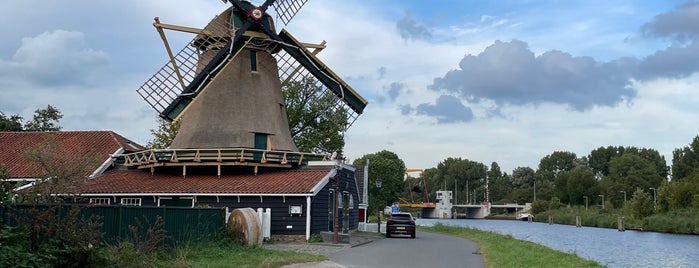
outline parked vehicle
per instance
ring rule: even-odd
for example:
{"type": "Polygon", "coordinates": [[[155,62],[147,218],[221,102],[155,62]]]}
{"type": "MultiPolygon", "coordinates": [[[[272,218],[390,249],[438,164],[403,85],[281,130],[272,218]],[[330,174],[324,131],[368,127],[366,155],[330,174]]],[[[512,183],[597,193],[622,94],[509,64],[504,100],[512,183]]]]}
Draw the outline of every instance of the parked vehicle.
{"type": "Polygon", "coordinates": [[[406,212],[398,212],[390,215],[387,220],[386,229],[386,237],[389,238],[394,234],[398,234],[409,235],[415,239],[416,235],[415,221],[411,214],[406,212]]]}

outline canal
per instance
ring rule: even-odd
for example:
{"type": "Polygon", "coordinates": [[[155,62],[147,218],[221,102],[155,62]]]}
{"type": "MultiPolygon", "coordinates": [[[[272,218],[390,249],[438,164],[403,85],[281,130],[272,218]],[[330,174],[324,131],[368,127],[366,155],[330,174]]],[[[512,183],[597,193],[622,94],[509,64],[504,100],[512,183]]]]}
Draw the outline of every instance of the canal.
{"type": "Polygon", "coordinates": [[[574,226],[542,223],[529,223],[521,221],[505,220],[450,219],[417,219],[417,225],[431,226],[438,222],[446,225],[466,227],[503,234],[508,234],[517,239],[529,241],[543,245],[559,251],[574,253],[583,258],[590,259],[609,267],[699,267],[699,236],[691,235],[668,234],[651,232],[630,231],[620,232],[615,229],[610,229],[587,227],[578,228],[574,226]]]}

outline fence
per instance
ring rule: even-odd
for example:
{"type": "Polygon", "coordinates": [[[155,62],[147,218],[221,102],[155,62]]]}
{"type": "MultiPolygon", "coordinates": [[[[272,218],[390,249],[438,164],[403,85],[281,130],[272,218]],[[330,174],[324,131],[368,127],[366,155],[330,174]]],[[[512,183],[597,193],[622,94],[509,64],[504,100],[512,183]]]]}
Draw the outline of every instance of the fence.
{"type": "MultiPolygon", "coordinates": [[[[133,233],[128,226],[137,227],[139,235],[144,235],[148,228],[153,228],[159,215],[163,220],[163,228],[166,232],[168,244],[175,244],[181,241],[197,239],[210,239],[225,227],[225,208],[197,208],[163,207],[112,206],[91,206],[77,205],[80,209],[80,216],[87,218],[93,215],[100,217],[102,225],[102,241],[109,243],[113,243],[123,239],[133,238],[133,233]]],[[[50,205],[31,205],[17,204],[0,206],[0,223],[14,226],[18,224],[18,219],[27,218],[32,208],[40,209],[50,209],[50,205]]],[[[75,205],[61,205],[56,211],[58,217],[64,217],[75,205]]]]}

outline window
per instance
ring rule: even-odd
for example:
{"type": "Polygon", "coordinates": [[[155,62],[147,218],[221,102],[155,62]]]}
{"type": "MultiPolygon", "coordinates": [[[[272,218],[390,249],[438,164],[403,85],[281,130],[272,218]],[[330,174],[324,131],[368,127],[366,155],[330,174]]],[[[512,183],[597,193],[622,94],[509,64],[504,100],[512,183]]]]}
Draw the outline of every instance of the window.
{"type": "Polygon", "coordinates": [[[141,198],[122,198],[121,201],[121,205],[130,206],[141,206],[141,198]]]}
{"type": "Polygon", "coordinates": [[[255,72],[256,70],[257,72],[257,60],[256,51],[251,50],[250,53],[250,55],[251,71],[255,72]]]}
{"type": "Polygon", "coordinates": [[[110,199],[108,198],[90,198],[89,203],[91,205],[109,205],[110,203],[110,199]]]}

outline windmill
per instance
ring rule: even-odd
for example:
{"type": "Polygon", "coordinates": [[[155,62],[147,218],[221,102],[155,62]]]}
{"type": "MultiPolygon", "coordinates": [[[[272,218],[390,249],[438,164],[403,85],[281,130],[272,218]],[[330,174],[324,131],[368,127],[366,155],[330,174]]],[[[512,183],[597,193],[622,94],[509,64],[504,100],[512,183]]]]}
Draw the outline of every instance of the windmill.
{"type": "MultiPolygon", "coordinates": [[[[332,95],[334,100],[330,110],[347,116],[347,129],[363,111],[368,102],[363,98],[314,55],[326,46],[301,43],[286,30],[276,31],[273,19],[266,11],[271,7],[286,26],[308,0],[266,0],[260,7],[241,0],[224,0],[232,5],[213,19],[202,29],[160,23],[159,17],[154,24],[164,42],[170,61],[136,91],[164,118],[170,121],[179,120],[180,128],[170,147],[173,155],[188,150],[218,150],[217,160],[221,162],[221,150],[228,151],[246,150],[255,153],[253,160],[264,162],[269,158],[264,156],[270,152],[285,153],[277,159],[283,164],[288,161],[286,153],[298,152],[290,134],[285,104],[282,93],[282,85],[294,81],[312,81],[323,89],[312,96],[314,102],[332,95]],[[193,33],[196,37],[174,56],[162,29],[193,33]]],[[[241,151],[239,158],[244,161],[248,155],[241,151]]]]}

